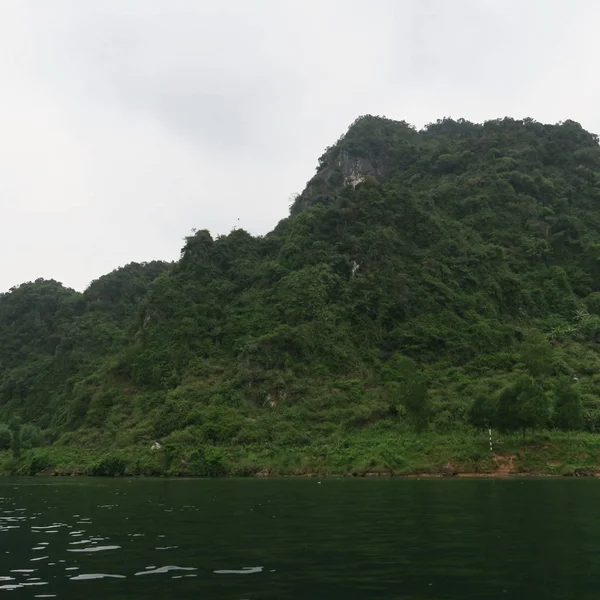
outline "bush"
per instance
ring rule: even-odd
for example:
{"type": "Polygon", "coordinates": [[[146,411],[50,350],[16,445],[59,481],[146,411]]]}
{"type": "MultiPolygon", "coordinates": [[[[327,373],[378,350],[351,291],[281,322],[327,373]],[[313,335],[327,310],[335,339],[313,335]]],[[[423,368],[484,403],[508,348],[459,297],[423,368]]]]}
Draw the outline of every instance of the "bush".
{"type": "Polygon", "coordinates": [[[588,311],[593,315],[600,316],[600,292],[593,292],[585,299],[585,303],[588,311]]]}
{"type": "Polygon", "coordinates": [[[8,450],[11,445],[11,432],[9,427],[5,424],[0,424],[0,450],[8,450]]]}
{"type": "Polygon", "coordinates": [[[222,450],[219,448],[208,446],[204,448],[194,451],[191,455],[188,462],[188,471],[190,475],[206,477],[216,477],[228,475],[228,469],[226,463],[226,458],[222,450]]]}
{"type": "Polygon", "coordinates": [[[22,427],[21,432],[21,444],[23,449],[30,449],[35,448],[41,445],[42,439],[42,432],[39,428],[31,424],[27,424],[22,427]]]}
{"type": "Polygon", "coordinates": [[[32,476],[49,469],[53,466],[52,462],[49,456],[46,452],[40,452],[38,451],[31,456],[29,463],[26,467],[26,474],[32,476]]]}
{"type": "Polygon", "coordinates": [[[499,429],[504,432],[540,428],[546,425],[549,419],[549,412],[550,406],[549,399],[538,383],[528,376],[521,376],[517,381],[503,389],[498,398],[496,417],[499,429]]]}
{"type": "Polygon", "coordinates": [[[131,473],[135,476],[160,476],[165,474],[165,469],[159,464],[154,456],[138,456],[131,467],[131,473]]]}
{"type": "Polygon", "coordinates": [[[109,455],[89,465],[85,470],[85,474],[91,476],[109,477],[114,476],[120,476],[124,475],[126,467],[125,461],[120,457],[113,455],[109,455]]]}
{"type": "Polygon", "coordinates": [[[555,403],[554,422],[555,426],[564,431],[575,430],[583,429],[584,423],[583,410],[578,386],[571,383],[568,379],[563,379],[557,386],[554,393],[555,399],[555,403]]]}
{"type": "Polygon", "coordinates": [[[17,458],[21,455],[21,418],[14,416],[11,421],[9,427],[11,431],[11,450],[14,457],[17,458]]]}
{"type": "Polygon", "coordinates": [[[474,401],[469,410],[468,416],[470,424],[479,430],[483,430],[489,427],[491,427],[495,420],[497,413],[497,402],[495,398],[491,396],[479,395],[474,401]]]}

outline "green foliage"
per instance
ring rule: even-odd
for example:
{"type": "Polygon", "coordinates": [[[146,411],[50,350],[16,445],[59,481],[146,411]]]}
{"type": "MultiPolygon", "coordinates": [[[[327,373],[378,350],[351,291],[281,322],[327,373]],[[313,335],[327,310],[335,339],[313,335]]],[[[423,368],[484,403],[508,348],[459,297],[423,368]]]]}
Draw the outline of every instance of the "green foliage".
{"type": "Polygon", "coordinates": [[[37,447],[41,445],[43,437],[41,429],[31,424],[25,424],[21,429],[21,444],[23,449],[29,449],[37,447]]]}
{"type": "Polygon", "coordinates": [[[548,397],[540,386],[531,377],[521,376],[516,382],[506,387],[500,394],[498,399],[497,414],[498,427],[502,431],[510,431],[543,428],[548,422],[550,414],[550,405],[548,397]]]}
{"type": "MultiPolygon", "coordinates": [[[[81,294],[52,280],[29,281],[0,296],[0,422],[20,417],[26,425],[9,427],[14,460],[24,465],[33,447],[86,450],[91,457],[115,452],[101,460],[85,458],[91,474],[171,472],[210,476],[251,471],[280,457],[280,468],[308,470],[327,464],[406,469],[406,457],[426,452],[420,443],[390,451],[386,440],[416,435],[421,441],[440,433],[465,436],[492,423],[506,432],[543,428],[549,421],[551,390],[555,390],[555,423],[562,428],[578,428],[573,394],[558,380],[578,373],[583,420],[590,433],[600,429],[600,362],[597,349],[600,342],[600,239],[598,138],[571,121],[548,126],[532,120],[499,119],[479,124],[443,118],[419,131],[405,123],[367,115],[356,120],[345,135],[322,155],[316,173],[291,208],[291,214],[265,236],[255,237],[240,229],[214,238],[207,230],[192,230],[176,263],[133,263],[99,278],[81,294]],[[370,443],[353,447],[354,434],[368,436],[370,443]],[[164,447],[150,455],[156,440],[164,447]]],[[[9,440],[6,428],[0,427],[0,450],[9,440]]]]}
{"type": "Polygon", "coordinates": [[[430,411],[430,405],[426,379],[419,369],[415,361],[402,355],[397,354],[383,367],[382,378],[386,381],[388,392],[391,396],[391,406],[394,413],[399,413],[399,406],[403,407],[403,412],[417,431],[421,432],[426,428],[430,411]]]}
{"type": "Polygon", "coordinates": [[[498,407],[496,398],[490,395],[480,395],[475,398],[469,410],[468,418],[470,424],[478,430],[482,430],[491,427],[495,424],[498,407]]]}
{"type": "Polygon", "coordinates": [[[542,377],[550,375],[553,369],[553,359],[554,353],[553,348],[546,337],[540,331],[531,331],[523,344],[521,352],[521,359],[530,375],[533,377],[542,377]]]}
{"type": "Polygon", "coordinates": [[[21,422],[22,424],[21,418],[15,415],[11,418],[10,425],[9,425],[11,433],[11,439],[10,448],[14,457],[17,458],[20,456],[22,447],[21,433],[22,427],[21,422]]]}
{"type": "Polygon", "coordinates": [[[0,422],[0,450],[8,450],[11,446],[12,434],[10,428],[5,424],[0,422]]]}
{"type": "Polygon", "coordinates": [[[217,477],[227,475],[228,471],[225,454],[220,448],[212,446],[206,446],[201,449],[195,450],[190,456],[188,463],[188,473],[191,475],[207,477],[217,477]]]}
{"type": "Polygon", "coordinates": [[[124,475],[126,470],[126,462],[122,457],[113,455],[107,455],[101,459],[90,464],[86,470],[86,474],[92,476],[111,477],[124,475]]]}
{"type": "Polygon", "coordinates": [[[585,298],[585,302],[588,312],[596,316],[600,316],[600,292],[594,292],[590,294],[585,298]]]}
{"type": "Polygon", "coordinates": [[[557,386],[554,392],[555,400],[554,415],[553,419],[555,426],[564,431],[575,430],[582,429],[584,424],[583,411],[580,394],[577,386],[572,383],[567,379],[563,379],[557,386]]]}
{"type": "Polygon", "coordinates": [[[22,474],[32,476],[51,469],[53,465],[50,455],[44,451],[36,451],[30,455],[22,468],[22,474]]]}

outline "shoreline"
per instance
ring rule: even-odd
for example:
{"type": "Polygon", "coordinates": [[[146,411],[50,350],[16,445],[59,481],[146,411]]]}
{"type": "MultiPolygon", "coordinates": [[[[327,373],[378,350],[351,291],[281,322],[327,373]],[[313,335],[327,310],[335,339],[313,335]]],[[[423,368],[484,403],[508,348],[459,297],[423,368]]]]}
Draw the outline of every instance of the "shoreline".
{"type": "Polygon", "coordinates": [[[234,476],[228,475],[210,477],[181,473],[168,473],[151,475],[126,473],[115,475],[90,475],[77,470],[60,470],[44,471],[31,475],[22,475],[0,474],[0,477],[26,477],[58,478],[73,477],[138,479],[192,479],[196,478],[203,479],[313,479],[317,478],[330,479],[370,479],[374,478],[389,479],[516,479],[539,478],[600,478],[600,469],[590,468],[580,468],[562,473],[552,473],[540,471],[530,472],[507,472],[501,471],[479,472],[469,471],[459,472],[422,472],[402,473],[376,470],[359,473],[321,473],[317,472],[290,474],[260,471],[254,474],[234,476]]]}
{"type": "Polygon", "coordinates": [[[26,450],[16,457],[8,450],[0,451],[0,474],[14,476],[95,476],[161,477],[312,478],[394,478],[514,478],[537,477],[600,477],[600,434],[582,433],[569,436],[552,431],[540,433],[525,440],[522,436],[506,436],[497,443],[498,449],[491,454],[487,448],[487,440],[477,436],[442,435],[430,433],[383,438],[373,435],[349,438],[345,446],[338,448],[316,444],[288,449],[279,447],[266,449],[258,446],[179,445],[155,452],[146,445],[115,448],[108,439],[106,444],[87,447],[83,444],[45,446],[26,450]]]}

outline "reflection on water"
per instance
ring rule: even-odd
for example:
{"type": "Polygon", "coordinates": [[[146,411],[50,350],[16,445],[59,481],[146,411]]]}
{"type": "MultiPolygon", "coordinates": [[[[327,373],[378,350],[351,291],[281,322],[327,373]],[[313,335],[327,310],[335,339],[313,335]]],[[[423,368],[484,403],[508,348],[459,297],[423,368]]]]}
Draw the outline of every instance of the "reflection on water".
{"type": "Polygon", "coordinates": [[[595,516],[600,499],[600,480],[322,480],[103,480],[0,479],[0,600],[5,592],[16,598],[161,599],[309,599],[345,600],[378,598],[445,599],[488,598],[559,599],[600,597],[600,525],[595,516]]]}
{"type": "Polygon", "coordinates": [[[123,579],[126,577],[122,575],[112,575],[106,574],[96,573],[94,574],[83,574],[75,576],[70,578],[71,581],[101,579],[106,578],[123,579]]]}
{"type": "Polygon", "coordinates": [[[262,571],[263,567],[260,566],[256,567],[244,567],[240,570],[217,570],[213,573],[222,574],[243,574],[243,575],[247,574],[258,573],[262,571]]]}
{"type": "Polygon", "coordinates": [[[146,570],[136,573],[135,574],[136,576],[154,574],[166,573],[170,571],[193,571],[197,568],[189,567],[168,566],[164,566],[159,568],[153,567],[155,568],[146,568],[146,570]]]}

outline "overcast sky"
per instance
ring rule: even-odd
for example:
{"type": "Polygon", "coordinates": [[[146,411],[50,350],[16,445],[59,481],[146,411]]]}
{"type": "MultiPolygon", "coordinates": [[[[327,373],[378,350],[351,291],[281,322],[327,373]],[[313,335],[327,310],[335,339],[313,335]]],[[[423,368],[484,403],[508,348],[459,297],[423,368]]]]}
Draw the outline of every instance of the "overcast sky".
{"type": "Polygon", "coordinates": [[[193,228],[206,228],[218,236],[239,225],[254,234],[266,234],[287,212],[291,195],[302,191],[325,147],[335,142],[358,115],[371,113],[422,125],[447,115],[477,121],[504,116],[531,117],[548,123],[572,118],[594,133],[600,133],[600,2],[594,0],[311,0],[1,0],[0,23],[0,291],[38,277],[53,278],[81,290],[93,279],[127,262],[177,258],[185,235],[193,228]]]}

